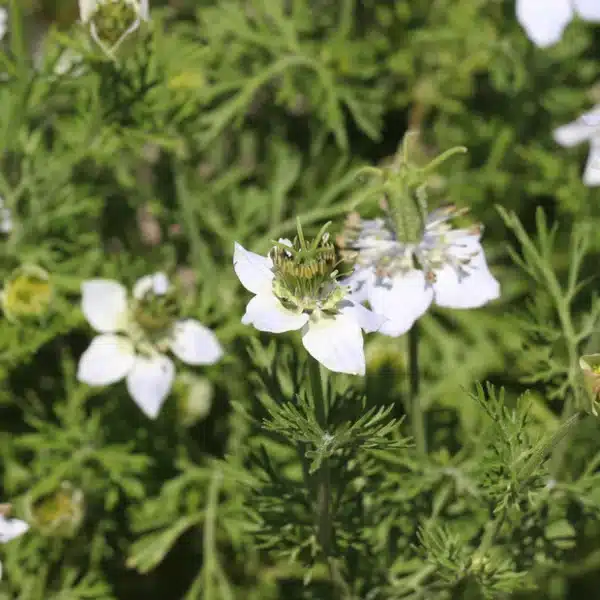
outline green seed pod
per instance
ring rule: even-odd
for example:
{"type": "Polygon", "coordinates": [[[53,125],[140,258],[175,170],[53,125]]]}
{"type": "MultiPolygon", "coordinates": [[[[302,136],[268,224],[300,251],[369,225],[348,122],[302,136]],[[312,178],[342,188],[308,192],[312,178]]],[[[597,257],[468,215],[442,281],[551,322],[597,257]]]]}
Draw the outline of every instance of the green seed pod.
{"type": "Polygon", "coordinates": [[[53,287],[48,273],[43,269],[34,265],[23,265],[12,273],[1,292],[0,299],[4,313],[8,319],[15,321],[21,318],[43,317],[48,311],[54,295],[53,287]]]}
{"type": "Polygon", "coordinates": [[[54,537],[72,537],[79,527],[83,519],[85,510],[84,505],[84,495],[82,491],[76,488],[69,482],[64,482],[54,491],[33,501],[27,501],[25,508],[27,515],[27,520],[44,535],[54,537]]]}

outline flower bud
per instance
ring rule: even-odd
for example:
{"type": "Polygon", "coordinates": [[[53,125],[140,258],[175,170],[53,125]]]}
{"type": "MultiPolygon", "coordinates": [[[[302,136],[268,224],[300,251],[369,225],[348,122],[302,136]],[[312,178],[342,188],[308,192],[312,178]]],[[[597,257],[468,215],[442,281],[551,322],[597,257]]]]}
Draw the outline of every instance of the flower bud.
{"type": "Polygon", "coordinates": [[[148,0],[79,0],[81,22],[89,26],[91,36],[108,55],[112,56],[125,39],[139,28],[142,20],[149,20],[149,7],[148,0]]]}
{"type": "Polygon", "coordinates": [[[600,406],[599,400],[600,388],[600,354],[591,354],[580,357],[579,364],[583,374],[585,386],[590,400],[589,410],[594,416],[598,416],[598,410],[600,406]]]}
{"type": "Polygon", "coordinates": [[[78,529],[84,517],[84,496],[81,490],[73,487],[70,482],[64,482],[55,491],[34,501],[29,501],[26,507],[29,522],[44,535],[59,537],[71,537],[78,529]]]}
{"type": "Polygon", "coordinates": [[[47,313],[53,298],[53,287],[48,273],[43,269],[34,265],[23,265],[14,271],[6,283],[0,295],[0,299],[3,310],[8,319],[15,320],[20,318],[41,317],[47,313]]]}
{"type": "Polygon", "coordinates": [[[214,391],[213,386],[209,379],[205,377],[200,377],[190,373],[182,373],[177,382],[175,391],[177,395],[177,405],[178,411],[182,424],[186,427],[190,427],[208,416],[211,409],[214,391]]]}

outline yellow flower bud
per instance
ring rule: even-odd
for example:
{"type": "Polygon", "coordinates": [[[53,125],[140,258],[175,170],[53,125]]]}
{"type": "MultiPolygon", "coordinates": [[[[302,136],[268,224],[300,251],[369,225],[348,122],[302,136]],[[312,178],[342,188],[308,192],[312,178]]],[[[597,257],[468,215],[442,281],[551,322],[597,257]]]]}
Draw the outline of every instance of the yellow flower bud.
{"type": "Polygon", "coordinates": [[[53,298],[53,287],[48,273],[43,269],[34,265],[23,265],[14,271],[6,283],[1,293],[0,298],[5,315],[11,320],[16,320],[20,318],[41,317],[47,313],[53,298]]]}

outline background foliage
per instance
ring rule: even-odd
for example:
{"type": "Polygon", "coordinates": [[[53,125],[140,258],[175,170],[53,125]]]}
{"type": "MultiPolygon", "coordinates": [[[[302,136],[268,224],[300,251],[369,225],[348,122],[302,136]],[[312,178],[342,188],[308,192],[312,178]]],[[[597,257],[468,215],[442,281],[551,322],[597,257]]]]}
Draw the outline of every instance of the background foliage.
{"type": "Polygon", "coordinates": [[[302,599],[572,598],[599,589],[600,487],[597,470],[600,440],[597,421],[587,418],[559,445],[551,436],[582,397],[577,361],[581,352],[598,351],[595,271],[600,251],[598,189],[585,188],[580,177],[587,148],[561,149],[551,139],[552,128],[574,119],[598,98],[600,28],[573,21],[559,46],[538,51],[517,25],[512,1],[198,0],[152,3],[152,18],[117,65],[98,58],[77,21],[77,3],[27,1],[23,36],[9,23],[2,62],[6,75],[0,83],[0,194],[14,214],[14,230],[0,240],[0,281],[20,265],[34,262],[50,272],[56,293],[51,312],[42,321],[0,321],[0,384],[2,497],[33,525],[29,534],[1,548],[5,573],[0,598],[31,600],[128,599],[302,599]],[[319,432],[307,431],[304,358],[292,336],[262,337],[239,322],[248,298],[232,270],[233,242],[264,252],[272,239],[294,233],[296,215],[311,233],[331,218],[335,229],[362,198],[356,168],[388,159],[408,128],[419,128],[422,160],[458,144],[470,152],[447,163],[432,183],[435,200],[470,207],[473,218],[484,223],[487,258],[502,286],[502,298],[483,309],[465,312],[436,309],[420,320],[423,403],[430,409],[430,455],[425,461],[414,454],[403,419],[408,377],[406,340],[369,336],[366,380],[336,377],[332,390],[337,448],[319,447],[319,432]],[[127,284],[156,269],[165,269],[183,282],[187,313],[214,328],[227,353],[221,364],[185,373],[156,421],[145,419],[121,385],[93,390],[75,380],[76,363],[92,334],[79,309],[79,283],[89,277],[115,278],[127,284]],[[320,561],[311,512],[310,490],[303,485],[298,443],[312,445],[314,461],[325,453],[333,462],[337,543],[333,579],[320,561]]]}

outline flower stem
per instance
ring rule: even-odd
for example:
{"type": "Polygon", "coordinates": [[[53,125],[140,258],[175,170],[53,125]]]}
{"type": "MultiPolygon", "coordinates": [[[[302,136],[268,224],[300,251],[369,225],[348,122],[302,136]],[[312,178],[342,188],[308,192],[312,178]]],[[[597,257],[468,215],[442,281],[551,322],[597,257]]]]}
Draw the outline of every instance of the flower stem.
{"type": "MultiPolygon", "coordinates": [[[[324,459],[316,475],[317,479],[316,517],[317,537],[327,560],[331,556],[333,531],[331,512],[331,498],[330,471],[328,460],[324,459]]],[[[316,360],[310,359],[308,365],[311,390],[317,420],[323,431],[327,430],[327,415],[326,397],[320,364],[316,360]]]]}
{"type": "Polygon", "coordinates": [[[418,325],[415,323],[408,333],[409,374],[410,378],[410,415],[417,451],[424,456],[427,452],[427,438],[426,419],[419,398],[419,390],[420,378],[418,358],[418,348],[419,338],[418,325]]]}

